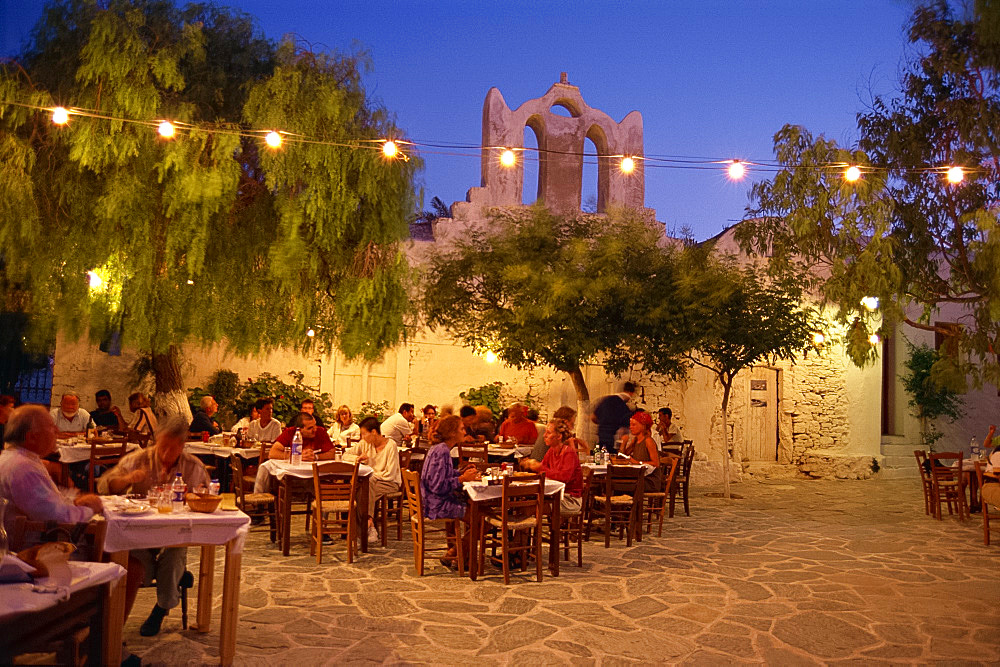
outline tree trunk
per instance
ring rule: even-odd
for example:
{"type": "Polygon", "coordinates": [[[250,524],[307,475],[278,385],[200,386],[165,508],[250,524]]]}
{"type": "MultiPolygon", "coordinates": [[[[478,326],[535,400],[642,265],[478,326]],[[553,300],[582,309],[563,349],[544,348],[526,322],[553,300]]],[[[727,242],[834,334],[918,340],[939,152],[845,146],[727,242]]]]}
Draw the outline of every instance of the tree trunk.
{"type": "Polygon", "coordinates": [[[161,416],[180,414],[190,422],[192,418],[190,407],[184,387],[181,371],[179,349],[175,346],[171,345],[165,354],[152,354],[151,358],[155,382],[154,402],[157,407],[156,412],[161,416]]]}
{"type": "Polygon", "coordinates": [[[582,371],[579,366],[567,372],[572,382],[577,395],[577,411],[575,429],[577,436],[587,442],[591,442],[590,425],[590,398],[588,389],[582,371]]]}
{"type": "Polygon", "coordinates": [[[724,498],[731,499],[730,480],[730,462],[728,432],[728,406],[732,382],[732,377],[727,380],[724,376],[720,376],[724,389],[722,405],[723,450],[722,462],[723,466],[724,498]]]}

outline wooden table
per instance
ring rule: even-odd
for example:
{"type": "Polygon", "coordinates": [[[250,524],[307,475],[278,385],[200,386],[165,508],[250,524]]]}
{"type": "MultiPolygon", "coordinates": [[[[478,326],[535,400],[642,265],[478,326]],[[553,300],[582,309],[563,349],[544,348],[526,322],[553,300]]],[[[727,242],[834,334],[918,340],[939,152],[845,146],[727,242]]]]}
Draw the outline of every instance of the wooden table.
{"type": "MultiPolygon", "coordinates": [[[[211,514],[192,512],[185,507],[184,511],[160,514],[155,511],[140,515],[125,515],[114,510],[116,503],[114,497],[105,497],[105,504],[108,527],[104,548],[114,562],[127,568],[128,554],[131,549],[201,546],[195,630],[206,634],[211,628],[212,594],[214,580],[215,546],[225,545],[222,606],[220,624],[220,665],[231,665],[234,659],[238,613],[242,550],[251,518],[242,512],[217,510],[211,514]]],[[[125,587],[120,585],[113,593],[110,610],[109,641],[104,657],[104,664],[118,664],[121,659],[121,632],[124,621],[125,587]]]]}
{"type": "MultiPolygon", "coordinates": [[[[293,465],[287,461],[269,459],[260,466],[269,473],[272,492],[276,498],[282,497],[282,501],[277,509],[279,513],[278,530],[283,555],[288,556],[290,552],[290,531],[292,492],[297,489],[313,491],[313,479],[312,462],[293,465]]],[[[368,549],[368,519],[369,477],[375,471],[369,466],[362,464],[358,470],[358,483],[356,505],[359,516],[361,551],[367,553],[368,549]]]]}
{"type": "MultiPolygon", "coordinates": [[[[494,485],[488,486],[479,482],[466,482],[463,486],[470,498],[470,538],[469,571],[470,579],[476,581],[478,574],[478,563],[479,543],[482,538],[480,531],[481,525],[480,516],[484,508],[500,507],[502,500],[502,485],[494,485]]],[[[561,528],[561,514],[560,501],[565,484],[555,480],[546,479],[545,483],[543,512],[549,519],[550,528],[549,561],[549,569],[552,576],[559,577],[561,528]]]]}
{"type": "MultiPolygon", "coordinates": [[[[125,591],[124,569],[113,563],[72,562],[69,563],[72,579],[62,592],[33,592],[33,583],[0,584],[0,657],[0,663],[9,664],[16,655],[38,649],[44,651],[52,642],[65,638],[78,627],[89,626],[88,651],[92,665],[101,662],[100,656],[114,655],[115,665],[121,658],[121,618],[115,632],[110,632],[114,620],[109,614],[114,591],[125,591]],[[117,636],[117,644],[112,643],[110,635],[117,636]]],[[[43,586],[50,584],[47,578],[37,582],[43,586]]]]}

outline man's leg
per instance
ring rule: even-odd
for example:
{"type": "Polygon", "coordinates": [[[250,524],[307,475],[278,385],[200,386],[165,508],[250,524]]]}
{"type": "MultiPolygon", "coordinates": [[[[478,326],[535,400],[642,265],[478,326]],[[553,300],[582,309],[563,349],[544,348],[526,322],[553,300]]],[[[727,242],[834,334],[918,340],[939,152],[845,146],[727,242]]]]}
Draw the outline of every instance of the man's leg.
{"type": "Polygon", "coordinates": [[[159,633],[163,618],[167,615],[169,611],[179,603],[179,597],[178,585],[186,567],[187,547],[172,547],[162,549],[156,559],[155,566],[157,594],[157,602],[149,616],[140,629],[140,634],[144,636],[153,636],[159,633]]]}

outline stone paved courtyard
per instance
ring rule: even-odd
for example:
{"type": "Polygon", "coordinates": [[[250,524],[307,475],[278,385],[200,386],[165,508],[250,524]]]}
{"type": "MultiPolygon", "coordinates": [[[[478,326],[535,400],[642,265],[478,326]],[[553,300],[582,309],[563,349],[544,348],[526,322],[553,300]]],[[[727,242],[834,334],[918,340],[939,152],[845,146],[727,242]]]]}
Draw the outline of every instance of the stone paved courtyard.
{"type": "MultiPolygon", "coordinates": [[[[997,663],[1000,659],[1000,544],[984,547],[979,514],[963,524],[949,517],[939,522],[925,516],[918,480],[887,481],[788,481],[734,485],[744,499],[729,501],[705,497],[701,488],[692,496],[692,517],[677,516],[665,524],[664,534],[629,548],[616,541],[606,550],[602,540],[585,544],[583,570],[564,562],[560,577],[537,582],[519,574],[505,587],[499,571],[488,570],[484,581],[472,582],[437,564],[423,578],[415,577],[409,535],[346,566],[343,546],[328,550],[320,567],[309,555],[301,518],[296,516],[291,556],[283,559],[262,528],[253,529],[245,552],[236,663],[242,665],[333,664],[369,662],[395,664],[599,664],[652,663],[723,664],[747,662],[793,665],[828,663],[997,663]]],[[[179,608],[169,615],[159,638],[140,638],[138,627],[154,603],[153,590],[143,589],[124,633],[130,649],[152,664],[203,664],[218,660],[218,607],[209,635],[180,631],[179,608]]],[[[216,576],[216,605],[221,597],[221,559],[216,576]]],[[[197,567],[197,550],[190,550],[190,570],[197,567]]]]}

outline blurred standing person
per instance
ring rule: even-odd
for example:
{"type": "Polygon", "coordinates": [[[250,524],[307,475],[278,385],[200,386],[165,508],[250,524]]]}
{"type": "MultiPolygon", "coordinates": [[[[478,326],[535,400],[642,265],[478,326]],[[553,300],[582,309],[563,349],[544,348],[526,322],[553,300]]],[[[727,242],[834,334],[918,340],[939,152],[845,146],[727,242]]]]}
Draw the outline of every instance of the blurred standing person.
{"type": "Polygon", "coordinates": [[[632,410],[629,404],[634,398],[637,386],[631,382],[624,382],[621,393],[605,396],[599,401],[591,416],[591,421],[598,425],[598,444],[609,452],[614,452],[616,442],[620,433],[629,427],[629,421],[632,414],[632,410]]]}
{"type": "Polygon", "coordinates": [[[79,407],[79,396],[73,392],[67,392],[61,396],[60,407],[52,409],[50,413],[55,423],[59,435],[73,435],[85,433],[90,419],[90,414],[85,410],[79,407]]]}
{"type": "Polygon", "coordinates": [[[97,406],[95,410],[90,413],[91,418],[97,426],[111,429],[120,432],[125,430],[126,424],[121,412],[117,406],[112,405],[112,398],[110,392],[104,388],[95,393],[95,398],[97,406]]]}

